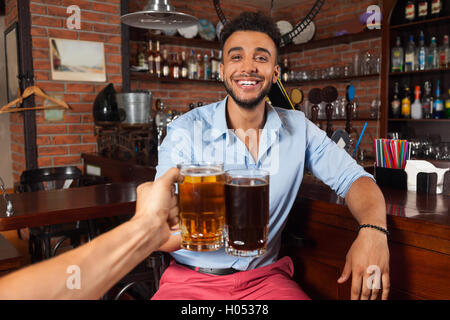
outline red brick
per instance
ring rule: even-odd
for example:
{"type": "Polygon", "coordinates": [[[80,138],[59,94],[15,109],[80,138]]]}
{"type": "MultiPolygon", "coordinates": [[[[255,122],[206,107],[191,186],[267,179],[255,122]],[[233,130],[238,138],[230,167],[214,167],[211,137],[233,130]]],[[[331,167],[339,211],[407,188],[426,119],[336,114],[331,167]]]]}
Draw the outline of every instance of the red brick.
{"type": "Polygon", "coordinates": [[[66,133],[67,131],[66,125],[40,125],[38,126],[37,127],[37,134],[57,134],[66,133]]]}
{"type": "Polygon", "coordinates": [[[81,163],[81,157],[79,156],[68,156],[62,157],[56,156],[54,157],[53,158],[53,165],[77,165],[81,163]]]}
{"type": "Polygon", "coordinates": [[[83,144],[85,145],[81,145],[69,146],[69,154],[73,154],[90,153],[95,152],[96,150],[97,145],[95,144],[83,144]]]}
{"type": "Polygon", "coordinates": [[[89,93],[94,92],[94,86],[90,84],[77,84],[67,83],[66,86],[66,90],[68,93],[79,92],[87,92],[89,93]]]}
{"type": "Polygon", "coordinates": [[[62,155],[67,154],[67,147],[63,146],[46,146],[44,147],[39,147],[38,150],[38,154],[41,155],[62,155]]]}
{"type": "Polygon", "coordinates": [[[78,38],[78,34],[76,30],[58,29],[48,28],[48,33],[49,37],[59,38],[66,39],[70,39],[75,40],[78,38]]]}
{"type": "Polygon", "coordinates": [[[48,167],[52,166],[52,157],[43,157],[39,156],[37,160],[38,162],[38,167],[48,167]]]}
{"type": "Polygon", "coordinates": [[[94,126],[92,125],[88,125],[84,124],[82,125],[68,125],[68,132],[71,133],[93,133],[94,131],[94,126]]]}
{"type": "Polygon", "coordinates": [[[93,30],[97,32],[104,33],[116,34],[120,34],[120,26],[118,25],[102,24],[94,23],[93,26],[93,30]]]}
{"type": "Polygon", "coordinates": [[[118,14],[120,13],[120,6],[116,5],[105,4],[99,3],[92,3],[92,10],[95,11],[105,12],[109,13],[118,14]]]}
{"type": "Polygon", "coordinates": [[[47,17],[42,16],[38,16],[32,15],[31,19],[32,25],[39,26],[58,27],[60,28],[63,27],[63,19],[47,17]]]}
{"type": "Polygon", "coordinates": [[[97,137],[95,136],[83,135],[82,138],[82,142],[85,143],[96,143],[97,141],[97,137]]]}
{"type": "Polygon", "coordinates": [[[51,140],[49,136],[37,136],[36,140],[36,144],[39,145],[49,145],[51,140]]]}
{"type": "Polygon", "coordinates": [[[102,34],[93,33],[85,32],[80,32],[79,35],[79,39],[82,40],[87,41],[91,41],[106,42],[106,36],[102,34]]]}
{"type": "Polygon", "coordinates": [[[64,144],[62,145],[76,144],[81,142],[81,136],[77,135],[64,135],[60,136],[53,136],[52,139],[52,143],[56,145],[57,145],[64,144]]]}

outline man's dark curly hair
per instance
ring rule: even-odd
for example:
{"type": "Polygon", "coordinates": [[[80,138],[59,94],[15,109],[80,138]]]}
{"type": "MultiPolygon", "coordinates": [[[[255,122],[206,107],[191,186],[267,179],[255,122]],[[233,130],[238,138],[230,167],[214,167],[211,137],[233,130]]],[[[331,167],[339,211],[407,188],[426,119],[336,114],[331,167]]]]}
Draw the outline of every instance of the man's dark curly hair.
{"type": "Polygon", "coordinates": [[[272,19],[261,12],[244,12],[232,20],[226,23],[222,30],[220,34],[220,41],[222,50],[226,41],[234,32],[241,31],[256,31],[264,33],[268,35],[274,42],[278,53],[278,49],[281,41],[281,35],[279,30],[276,24],[272,19]]]}

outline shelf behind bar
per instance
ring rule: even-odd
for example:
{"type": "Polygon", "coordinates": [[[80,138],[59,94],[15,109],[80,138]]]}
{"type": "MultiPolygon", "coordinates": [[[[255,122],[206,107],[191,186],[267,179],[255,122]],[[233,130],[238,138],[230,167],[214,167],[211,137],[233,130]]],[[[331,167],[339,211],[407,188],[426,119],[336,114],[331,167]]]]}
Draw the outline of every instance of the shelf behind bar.
{"type": "Polygon", "coordinates": [[[420,122],[427,123],[425,122],[442,123],[450,123],[450,119],[409,119],[393,118],[389,118],[388,121],[391,122],[414,122],[418,123],[420,122]]]}
{"type": "Polygon", "coordinates": [[[215,80],[191,79],[179,78],[179,79],[163,77],[159,78],[153,75],[151,75],[146,72],[137,72],[135,71],[130,73],[130,79],[132,80],[149,81],[153,81],[167,83],[173,83],[188,82],[195,83],[216,84],[221,84],[221,82],[215,80]]]}
{"type": "Polygon", "coordinates": [[[368,75],[362,75],[356,76],[344,77],[325,79],[315,79],[300,81],[292,81],[284,83],[285,86],[297,85],[300,86],[318,83],[339,82],[350,82],[353,80],[365,80],[374,79],[379,77],[379,74],[372,74],[368,75]]]}
{"type": "Polygon", "coordinates": [[[403,76],[426,74],[439,73],[445,73],[450,72],[450,68],[440,68],[438,69],[419,70],[404,72],[390,72],[389,75],[392,76],[400,77],[403,76]]]}
{"type": "Polygon", "coordinates": [[[288,45],[280,49],[280,54],[285,54],[324,47],[340,44],[371,39],[381,37],[381,30],[374,30],[370,31],[363,31],[363,32],[347,34],[339,36],[322,39],[315,40],[302,44],[294,44],[288,45]]]}
{"type": "Polygon", "coordinates": [[[407,23],[396,25],[390,26],[391,30],[395,30],[413,27],[417,28],[423,25],[428,25],[437,23],[441,23],[450,22],[450,16],[446,16],[442,17],[434,18],[424,20],[422,21],[418,21],[407,23]]]}

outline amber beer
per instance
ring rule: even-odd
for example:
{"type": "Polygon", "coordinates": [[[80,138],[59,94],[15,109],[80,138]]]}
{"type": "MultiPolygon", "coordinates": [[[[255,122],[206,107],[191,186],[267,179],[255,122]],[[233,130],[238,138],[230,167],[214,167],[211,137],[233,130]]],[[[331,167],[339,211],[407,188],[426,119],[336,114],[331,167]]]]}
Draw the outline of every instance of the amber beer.
{"type": "Polygon", "coordinates": [[[178,185],[178,189],[181,226],[182,248],[194,251],[209,251],[216,250],[222,247],[223,243],[223,229],[225,212],[224,191],[224,187],[225,177],[223,169],[223,164],[213,163],[190,163],[178,165],[181,174],[184,178],[183,182],[178,185]]]}
{"type": "Polygon", "coordinates": [[[231,255],[248,257],[255,256],[260,256],[266,252],[267,244],[269,213],[269,176],[268,172],[261,170],[231,170],[226,172],[225,194],[226,204],[225,248],[226,252],[231,255]]]}

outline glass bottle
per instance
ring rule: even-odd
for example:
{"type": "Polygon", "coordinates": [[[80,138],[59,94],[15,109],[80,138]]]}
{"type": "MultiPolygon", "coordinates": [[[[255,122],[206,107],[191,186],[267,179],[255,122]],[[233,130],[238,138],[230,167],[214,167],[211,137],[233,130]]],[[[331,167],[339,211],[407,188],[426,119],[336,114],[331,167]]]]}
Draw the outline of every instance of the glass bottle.
{"type": "Polygon", "coordinates": [[[424,35],[423,31],[420,31],[419,42],[419,46],[417,52],[417,57],[418,61],[417,66],[418,64],[418,70],[425,70],[426,66],[426,52],[424,35]]]}
{"type": "Polygon", "coordinates": [[[148,61],[148,70],[149,74],[153,75],[154,73],[154,55],[152,46],[152,42],[153,41],[149,40],[149,44],[148,61]]]}
{"type": "Polygon", "coordinates": [[[401,112],[402,118],[409,119],[411,116],[411,105],[410,92],[410,88],[407,86],[406,85],[404,92],[404,98],[402,99],[401,108],[401,112]]]}
{"type": "Polygon", "coordinates": [[[434,99],[432,95],[432,86],[430,81],[426,81],[424,85],[424,93],[422,101],[422,112],[423,118],[428,119],[432,118],[431,117],[431,110],[434,100],[434,99]]]}
{"type": "Polygon", "coordinates": [[[167,112],[166,114],[164,103],[159,101],[159,104],[157,101],[156,105],[157,111],[155,117],[155,123],[157,131],[158,137],[157,136],[158,146],[158,152],[160,147],[160,146],[166,134],[167,126],[167,112]]]}
{"type": "Polygon", "coordinates": [[[450,89],[448,89],[448,92],[447,97],[445,101],[445,108],[446,118],[449,119],[450,119],[450,89]]]}
{"type": "Polygon", "coordinates": [[[439,66],[439,54],[435,37],[432,37],[430,46],[428,50],[428,56],[427,61],[428,69],[437,69],[439,66]]]}
{"type": "Polygon", "coordinates": [[[432,0],[431,7],[431,16],[432,18],[436,18],[441,16],[443,12],[443,1],[441,0],[432,0]]]}
{"type": "Polygon", "coordinates": [[[155,73],[159,79],[160,76],[161,78],[161,57],[160,50],[159,39],[157,42],[156,53],[154,57],[155,73]]]}
{"type": "Polygon", "coordinates": [[[178,53],[172,55],[172,59],[171,70],[171,77],[175,79],[179,79],[180,77],[180,65],[179,60],[178,53]]]}
{"type": "Polygon", "coordinates": [[[414,71],[415,69],[415,49],[414,36],[412,35],[410,35],[410,39],[407,47],[405,53],[405,71],[414,71]]]}
{"type": "Polygon", "coordinates": [[[428,18],[429,12],[428,0],[419,0],[417,6],[417,14],[418,20],[424,20],[428,18]]]}
{"type": "Polygon", "coordinates": [[[211,59],[210,57],[211,63],[211,79],[213,79],[213,80],[218,78],[219,62],[215,56],[215,54],[214,50],[211,50],[211,59]]]}
{"type": "Polygon", "coordinates": [[[443,44],[441,48],[440,47],[439,58],[439,67],[442,68],[446,68],[450,66],[449,64],[450,60],[450,52],[449,39],[448,35],[444,35],[443,40],[443,44]]]}
{"type": "Polygon", "coordinates": [[[197,62],[195,57],[194,50],[191,50],[191,53],[188,62],[188,78],[191,79],[197,79],[197,71],[198,73],[197,66],[197,62]]]}
{"type": "Polygon", "coordinates": [[[197,75],[196,79],[203,79],[204,71],[204,65],[202,56],[199,52],[199,54],[197,54],[197,58],[196,62],[197,66],[197,75]]]}
{"type": "Polygon", "coordinates": [[[401,105],[399,89],[399,84],[400,83],[396,82],[394,84],[394,92],[393,99],[391,102],[391,116],[394,118],[399,118],[401,109],[400,107],[401,105]]]}
{"type": "Polygon", "coordinates": [[[420,99],[420,86],[416,86],[415,89],[415,99],[412,105],[411,106],[411,118],[414,119],[422,119],[422,105],[420,99]]]}
{"type": "Polygon", "coordinates": [[[138,65],[141,70],[146,69],[147,64],[146,60],[145,47],[144,45],[141,45],[138,52],[138,65]]]}
{"type": "Polygon", "coordinates": [[[180,72],[181,74],[181,78],[185,79],[188,78],[188,65],[186,61],[186,54],[184,50],[181,54],[182,59],[181,64],[181,68],[180,72]]]}
{"type": "Polygon", "coordinates": [[[437,80],[436,89],[436,95],[435,100],[433,104],[433,118],[436,119],[440,119],[444,118],[444,102],[441,97],[440,82],[440,80],[437,80]]]}
{"type": "Polygon", "coordinates": [[[407,0],[405,6],[405,23],[412,22],[416,19],[416,9],[415,0],[407,0]]]}
{"type": "Polygon", "coordinates": [[[204,68],[203,79],[206,80],[210,80],[211,78],[211,62],[209,61],[209,57],[206,53],[204,56],[203,62],[204,68]]]}
{"type": "Polygon", "coordinates": [[[165,49],[163,50],[162,65],[162,76],[165,77],[169,77],[170,75],[170,68],[168,59],[167,50],[165,49]]]}
{"type": "Polygon", "coordinates": [[[396,41],[396,46],[392,48],[391,55],[391,65],[392,63],[391,70],[393,72],[402,72],[403,70],[403,58],[404,54],[403,49],[401,46],[401,40],[400,36],[397,36],[396,41]]]}

